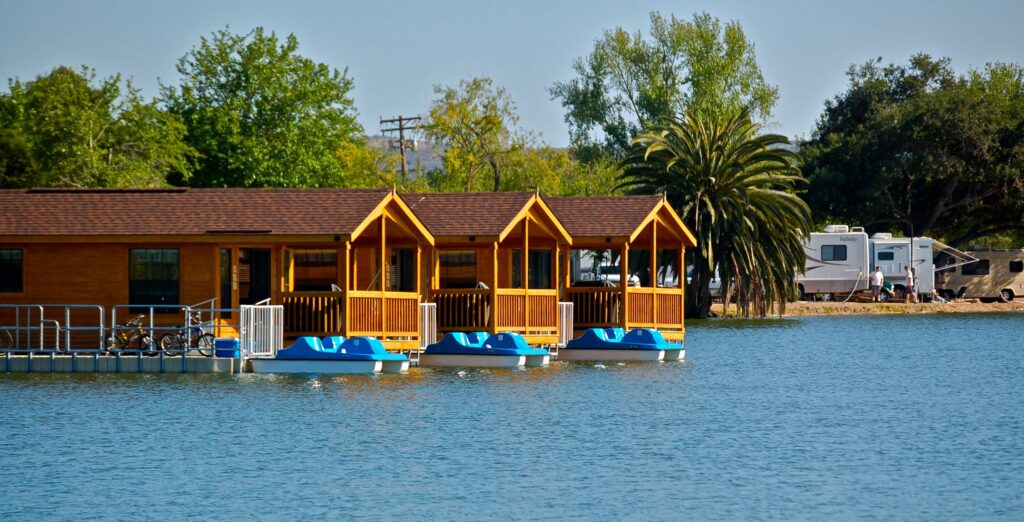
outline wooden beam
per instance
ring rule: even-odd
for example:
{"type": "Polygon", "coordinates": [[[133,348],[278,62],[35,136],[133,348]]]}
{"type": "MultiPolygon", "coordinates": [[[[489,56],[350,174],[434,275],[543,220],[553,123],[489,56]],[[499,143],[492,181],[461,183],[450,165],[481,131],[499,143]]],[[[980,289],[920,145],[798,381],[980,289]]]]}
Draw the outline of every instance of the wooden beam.
{"type": "Polygon", "coordinates": [[[492,244],[492,275],[493,279],[491,287],[491,300],[490,315],[488,323],[489,329],[489,333],[497,333],[498,292],[499,270],[499,243],[495,240],[492,244]]]}
{"type": "Polygon", "coordinates": [[[656,219],[651,222],[652,229],[650,259],[650,279],[652,290],[652,321],[656,330],[658,327],[658,304],[657,265],[657,242],[658,222],[656,219]]]}
{"type": "Polygon", "coordinates": [[[521,260],[522,264],[522,269],[521,271],[523,279],[524,299],[524,333],[528,333],[529,329],[529,257],[529,219],[523,220],[523,243],[524,241],[523,255],[521,260]]]}
{"type": "Polygon", "coordinates": [[[620,287],[622,295],[621,298],[621,312],[620,317],[622,324],[622,328],[626,330],[628,323],[628,266],[629,244],[622,244],[620,251],[620,287]]]}
{"type": "Polygon", "coordinates": [[[380,217],[380,282],[381,294],[380,301],[381,305],[380,309],[381,321],[381,337],[382,341],[386,336],[386,301],[387,279],[386,268],[387,264],[386,251],[386,216],[382,213],[380,217]]]}
{"type": "Polygon", "coordinates": [[[559,268],[560,264],[559,255],[561,251],[560,245],[557,242],[554,249],[551,271],[552,271],[552,281],[553,287],[556,291],[557,295],[559,295],[559,300],[561,295],[559,291],[560,287],[559,276],[559,268]]]}
{"type": "Polygon", "coordinates": [[[685,311],[685,302],[686,296],[685,291],[686,271],[685,262],[684,247],[681,243],[678,253],[678,266],[677,273],[678,283],[680,290],[681,298],[680,315],[679,319],[681,325],[684,325],[685,311]]]}
{"type": "Polygon", "coordinates": [[[567,290],[571,287],[571,254],[572,250],[567,246],[564,251],[562,262],[563,271],[564,289],[567,290]]]}
{"type": "Polygon", "coordinates": [[[347,338],[349,335],[351,320],[351,309],[349,301],[349,292],[351,288],[350,262],[351,258],[351,241],[345,241],[342,254],[343,258],[342,262],[344,267],[342,273],[338,275],[344,292],[343,299],[343,307],[344,321],[342,327],[342,334],[347,338]]]}

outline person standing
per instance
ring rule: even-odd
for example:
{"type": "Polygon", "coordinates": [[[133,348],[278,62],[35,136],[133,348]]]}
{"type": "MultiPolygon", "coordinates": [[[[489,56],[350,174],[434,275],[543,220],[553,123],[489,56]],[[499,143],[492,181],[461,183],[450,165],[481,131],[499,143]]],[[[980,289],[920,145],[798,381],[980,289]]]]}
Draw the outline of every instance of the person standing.
{"type": "Polygon", "coordinates": [[[870,284],[874,303],[880,301],[881,289],[884,282],[884,277],[880,266],[876,266],[875,271],[870,274],[870,284]]]}
{"type": "Polygon", "coordinates": [[[913,271],[909,265],[905,265],[906,287],[906,291],[905,302],[908,303],[912,302],[917,303],[918,301],[916,293],[915,276],[913,271]]]}

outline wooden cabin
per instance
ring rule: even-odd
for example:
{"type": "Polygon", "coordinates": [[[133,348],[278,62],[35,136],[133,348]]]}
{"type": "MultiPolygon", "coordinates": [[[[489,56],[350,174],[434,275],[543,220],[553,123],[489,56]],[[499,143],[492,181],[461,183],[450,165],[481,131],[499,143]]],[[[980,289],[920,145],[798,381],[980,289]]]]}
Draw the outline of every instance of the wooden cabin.
{"type": "MultiPolygon", "coordinates": [[[[226,331],[239,322],[235,308],[264,301],[285,306],[285,336],[342,334],[376,336],[392,348],[419,346],[419,304],[427,289],[424,280],[426,252],[435,241],[398,195],[390,190],[292,189],[173,189],[149,190],[74,190],[56,189],[0,190],[0,258],[4,259],[5,274],[0,289],[0,304],[87,303],[105,307],[107,327],[114,305],[167,305],[153,314],[157,324],[172,325],[183,321],[178,305],[190,305],[216,300],[218,324],[226,331]]],[[[83,312],[77,323],[96,321],[83,312]]],[[[117,318],[120,324],[132,310],[124,309],[117,318]]]]}
{"type": "Polygon", "coordinates": [[[573,239],[572,250],[563,260],[563,300],[573,302],[574,328],[577,334],[590,327],[656,328],[669,340],[682,340],[685,334],[684,322],[685,248],[695,246],[695,238],[663,196],[611,196],[607,197],[560,197],[546,198],[547,203],[573,239]]]}
{"type": "Polygon", "coordinates": [[[539,195],[528,192],[499,192],[495,193],[437,193],[407,194],[403,196],[412,210],[436,239],[431,253],[432,272],[429,276],[429,299],[437,305],[437,324],[439,333],[457,331],[519,332],[532,344],[550,344],[558,341],[558,307],[559,255],[567,250],[573,240],[539,195]]]}

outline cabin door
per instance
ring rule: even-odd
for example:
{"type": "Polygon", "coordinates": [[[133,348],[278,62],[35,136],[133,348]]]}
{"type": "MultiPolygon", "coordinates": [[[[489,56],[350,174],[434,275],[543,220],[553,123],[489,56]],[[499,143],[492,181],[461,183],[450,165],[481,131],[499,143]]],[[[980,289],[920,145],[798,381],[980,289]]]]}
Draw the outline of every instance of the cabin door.
{"type": "Polygon", "coordinates": [[[254,304],[270,297],[271,285],[271,251],[267,249],[255,249],[243,248],[239,250],[238,263],[238,283],[239,305],[254,304]]]}

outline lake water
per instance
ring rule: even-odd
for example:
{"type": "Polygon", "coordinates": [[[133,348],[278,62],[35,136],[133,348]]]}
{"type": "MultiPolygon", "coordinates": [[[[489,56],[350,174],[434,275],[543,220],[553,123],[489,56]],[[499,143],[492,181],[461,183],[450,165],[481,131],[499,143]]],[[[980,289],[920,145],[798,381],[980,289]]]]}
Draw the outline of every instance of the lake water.
{"type": "Polygon", "coordinates": [[[488,519],[492,518],[679,519],[1023,519],[1024,511],[1024,315],[896,316],[693,323],[688,331],[687,362],[646,365],[556,364],[547,369],[512,371],[412,371],[405,376],[324,377],[0,374],[0,467],[4,490],[0,519],[220,519],[373,518],[488,519]]]}

